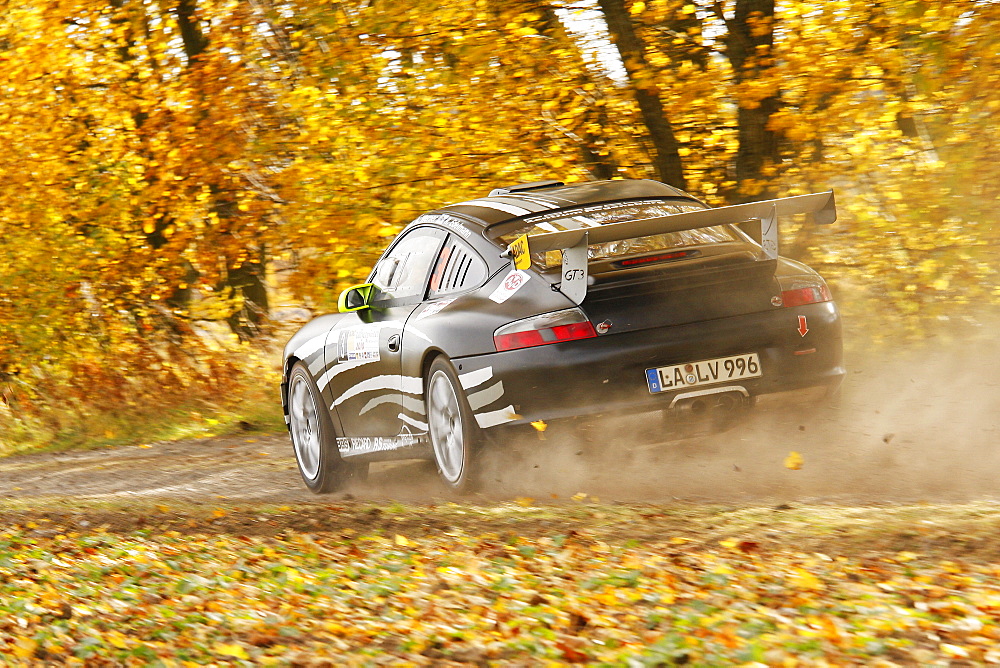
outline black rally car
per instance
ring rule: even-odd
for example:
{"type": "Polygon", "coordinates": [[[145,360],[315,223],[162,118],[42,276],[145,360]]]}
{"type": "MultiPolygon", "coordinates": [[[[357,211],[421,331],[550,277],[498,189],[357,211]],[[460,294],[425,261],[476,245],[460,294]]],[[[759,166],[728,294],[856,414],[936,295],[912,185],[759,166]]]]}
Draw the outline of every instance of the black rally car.
{"type": "Polygon", "coordinates": [[[615,180],[566,185],[552,180],[497,189],[480,199],[450,205],[418,217],[399,234],[377,263],[367,283],[350,288],[341,295],[339,313],[318,317],[304,326],[285,346],[281,395],[301,475],[311,491],[328,492],[367,470],[368,462],[385,459],[434,458],[444,483],[460,491],[475,484],[479,448],[490,435],[515,425],[574,417],[659,411],[725,417],[752,406],[759,395],[809,388],[837,389],[844,375],[840,318],[827,285],[813,269],[777,254],[777,221],[780,216],[810,212],[821,225],[837,219],[832,191],[712,209],[680,190],[651,180],[615,180]]]}

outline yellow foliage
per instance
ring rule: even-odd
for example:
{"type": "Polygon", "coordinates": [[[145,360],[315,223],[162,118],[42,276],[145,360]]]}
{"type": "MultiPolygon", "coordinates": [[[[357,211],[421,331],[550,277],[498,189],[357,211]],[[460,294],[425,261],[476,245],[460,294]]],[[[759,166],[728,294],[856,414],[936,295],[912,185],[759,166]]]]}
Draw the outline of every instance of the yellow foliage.
{"type": "MultiPolygon", "coordinates": [[[[570,23],[521,0],[507,0],[489,8],[480,3],[445,3],[432,12],[415,0],[368,4],[362,9],[286,0],[272,13],[254,4],[191,0],[194,34],[180,30],[174,4],[26,0],[0,14],[0,366],[38,370],[36,382],[56,387],[104,368],[108,386],[148,370],[163,350],[192,352],[198,376],[211,358],[191,324],[247,312],[245,293],[225,284],[242,266],[281,258],[283,288],[291,298],[327,310],[345,284],[364,278],[381,249],[409,220],[444,203],[484,196],[494,186],[547,178],[656,177],[656,154],[636,92],[653,93],[680,145],[677,150],[689,187],[712,204],[836,186],[842,217],[834,228],[791,226],[785,246],[852,291],[837,293],[855,311],[876,303],[882,316],[916,330],[923,320],[999,299],[995,204],[1000,195],[1000,165],[993,154],[1000,137],[1000,59],[995,40],[1000,4],[905,0],[784,3],[773,19],[722,20],[691,2],[654,0],[627,2],[627,14],[646,59],[623,74],[619,65],[597,57],[578,31],[597,31],[599,23],[570,23]],[[747,114],[766,110],[775,150],[757,174],[733,176],[746,156],[747,114]],[[758,45],[740,66],[719,48],[741,27],[758,45]],[[931,258],[937,266],[931,273],[915,269],[931,258]]],[[[164,382],[180,384],[183,374],[161,367],[164,382]]]]}

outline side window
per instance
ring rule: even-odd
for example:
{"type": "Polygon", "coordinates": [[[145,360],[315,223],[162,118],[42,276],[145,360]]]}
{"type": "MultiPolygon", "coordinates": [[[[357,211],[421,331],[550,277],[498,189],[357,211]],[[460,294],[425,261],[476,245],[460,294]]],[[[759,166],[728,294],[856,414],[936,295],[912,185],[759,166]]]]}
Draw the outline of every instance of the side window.
{"type": "Polygon", "coordinates": [[[488,269],[485,263],[479,255],[454,235],[450,235],[438,259],[431,277],[430,284],[429,297],[434,298],[456,293],[479,286],[487,277],[488,269]]]}
{"type": "Polygon", "coordinates": [[[390,306],[401,300],[405,303],[414,303],[422,300],[428,273],[441,245],[442,233],[431,228],[416,228],[406,234],[393,247],[376,265],[371,281],[376,289],[372,299],[373,305],[390,306]]]}

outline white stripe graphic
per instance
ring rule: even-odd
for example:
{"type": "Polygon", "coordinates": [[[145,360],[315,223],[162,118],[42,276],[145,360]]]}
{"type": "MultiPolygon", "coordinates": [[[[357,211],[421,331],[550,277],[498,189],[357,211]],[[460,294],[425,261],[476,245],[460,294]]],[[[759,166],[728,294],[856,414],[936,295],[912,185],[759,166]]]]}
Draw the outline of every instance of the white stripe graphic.
{"type": "Polygon", "coordinates": [[[553,203],[536,197],[531,197],[524,195],[519,195],[515,197],[511,196],[513,199],[518,200],[527,201],[551,210],[559,208],[559,205],[553,203]]]}
{"type": "Polygon", "coordinates": [[[339,363],[327,370],[317,381],[317,385],[321,391],[327,386],[334,376],[358,367],[377,361],[378,360],[355,360],[355,361],[339,363]]]}
{"type": "Polygon", "coordinates": [[[325,332],[322,334],[314,337],[302,344],[299,348],[294,351],[295,356],[300,359],[304,359],[323,347],[327,333],[325,332]]]}
{"type": "Polygon", "coordinates": [[[419,377],[401,376],[401,391],[405,393],[413,394],[421,396],[423,395],[423,379],[419,377]]]}
{"type": "Polygon", "coordinates": [[[504,203],[481,199],[459,203],[457,206],[468,205],[489,208],[514,215],[524,215],[532,212],[530,210],[504,203]]]}
{"type": "Polygon", "coordinates": [[[502,409],[475,415],[477,422],[481,428],[486,428],[513,421],[519,419],[512,405],[510,405],[502,409]]]}
{"type": "Polygon", "coordinates": [[[420,399],[415,399],[411,397],[403,395],[383,395],[372,399],[359,411],[359,415],[365,414],[381,404],[399,402],[404,409],[421,415],[425,414],[424,402],[420,399]]]}
{"type": "Polygon", "coordinates": [[[459,377],[462,387],[467,390],[482,384],[493,378],[493,368],[490,366],[482,369],[468,372],[464,374],[460,374],[459,377]]]}
{"type": "Polygon", "coordinates": [[[335,400],[331,408],[335,407],[352,398],[366,392],[381,390],[396,390],[395,384],[397,380],[401,381],[400,391],[417,395],[422,393],[422,379],[415,377],[388,375],[380,375],[365,380],[348,389],[335,400]]]}
{"type": "Polygon", "coordinates": [[[427,423],[417,420],[406,415],[400,412],[397,417],[401,420],[425,432],[429,429],[427,423]]]}
{"type": "Polygon", "coordinates": [[[500,381],[487,388],[468,396],[468,401],[471,409],[475,411],[502,398],[504,394],[504,390],[502,381],[500,381]]]}

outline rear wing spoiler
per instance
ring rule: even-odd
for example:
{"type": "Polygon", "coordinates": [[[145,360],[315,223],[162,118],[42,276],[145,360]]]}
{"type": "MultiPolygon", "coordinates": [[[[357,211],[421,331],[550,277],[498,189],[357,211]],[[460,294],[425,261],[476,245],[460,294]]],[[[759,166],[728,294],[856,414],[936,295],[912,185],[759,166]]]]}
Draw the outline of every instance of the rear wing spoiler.
{"type": "Polygon", "coordinates": [[[762,249],[769,258],[774,259],[778,256],[777,220],[781,216],[812,213],[817,224],[832,224],[837,218],[834,192],[829,191],[636,220],[608,224],[585,228],[549,232],[530,236],[524,235],[516,239],[508,246],[505,255],[512,258],[517,269],[527,269],[531,263],[530,254],[555,250],[562,250],[562,279],[558,289],[576,304],[580,304],[586,296],[587,290],[588,245],[678,231],[728,224],[738,224],[756,220],[760,221],[762,249]]]}

